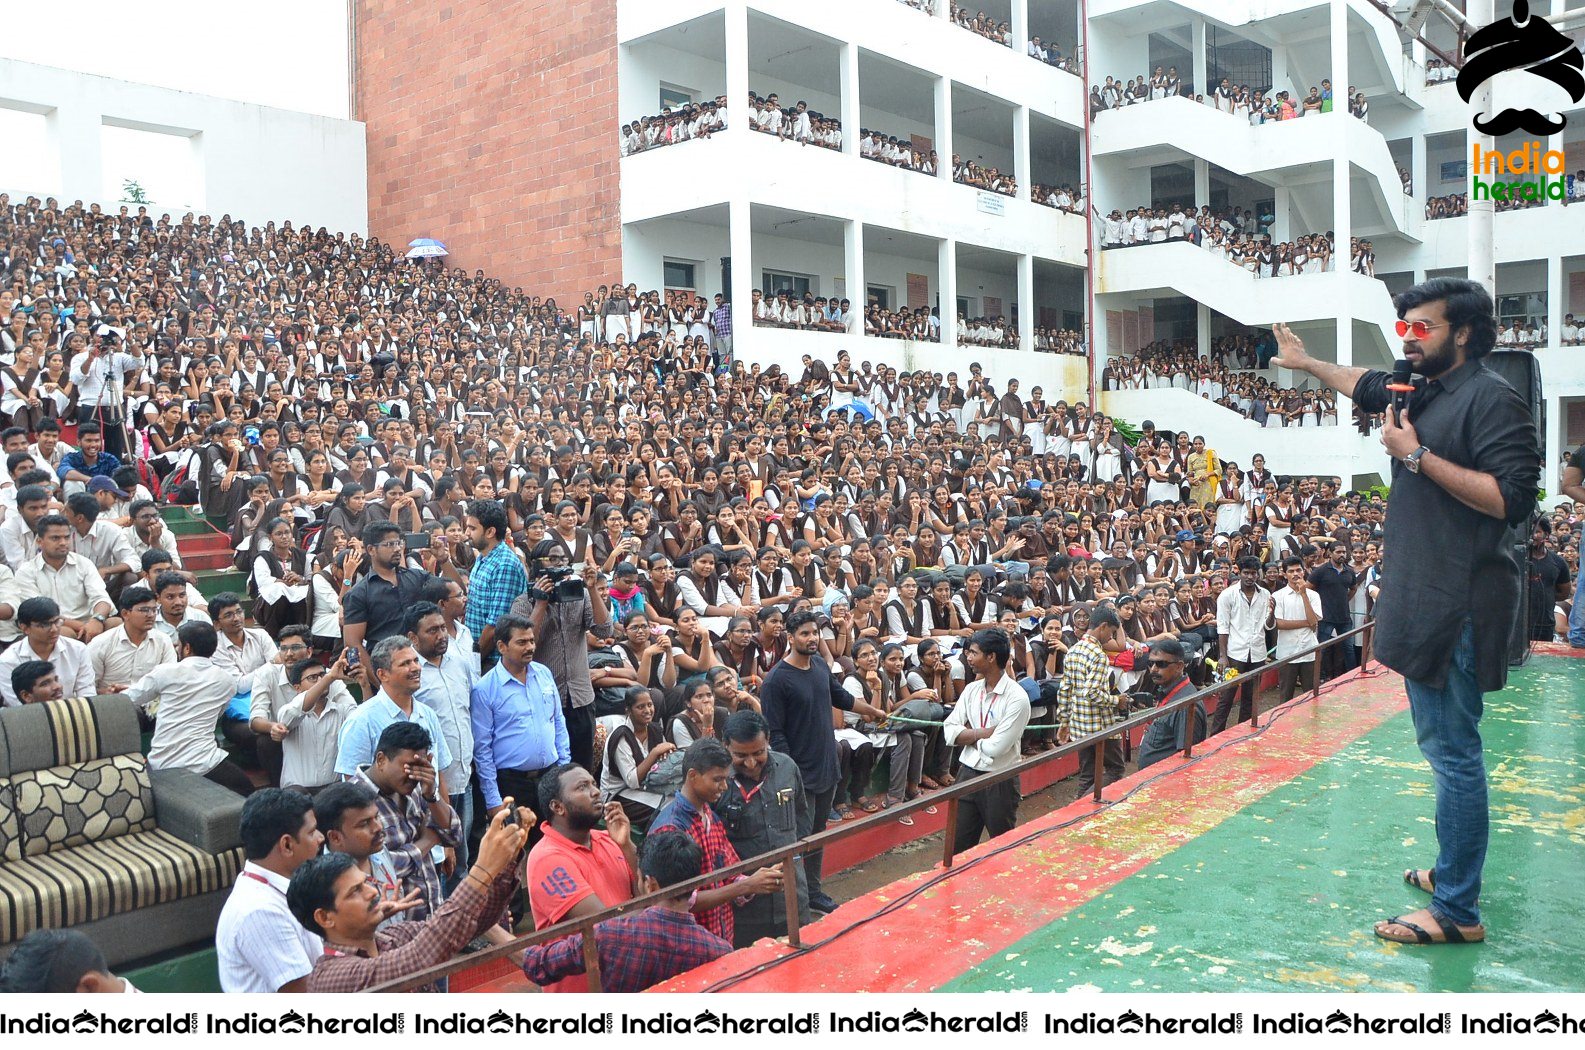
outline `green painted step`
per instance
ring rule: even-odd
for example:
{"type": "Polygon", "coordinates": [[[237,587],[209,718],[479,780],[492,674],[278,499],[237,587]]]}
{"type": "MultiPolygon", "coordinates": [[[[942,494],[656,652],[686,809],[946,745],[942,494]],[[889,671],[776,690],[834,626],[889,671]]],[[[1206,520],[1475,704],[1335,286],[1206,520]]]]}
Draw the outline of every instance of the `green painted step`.
{"type": "Polygon", "coordinates": [[[228,591],[240,595],[245,595],[247,577],[245,573],[231,569],[223,570],[200,570],[196,573],[198,590],[207,600],[220,593],[228,591]]]}
{"type": "Polygon", "coordinates": [[[203,517],[192,513],[188,508],[179,506],[166,506],[161,509],[161,516],[172,533],[178,535],[202,535],[214,533],[215,529],[209,521],[203,517]]]}
{"type": "Polygon", "coordinates": [[[219,983],[217,954],[213,946],[195,951],[179,949],[165,958],[128,969],[118,969],[118,975],[125,978],[141,991],[147,993],[217,993],[222,990],[219,983]]]}

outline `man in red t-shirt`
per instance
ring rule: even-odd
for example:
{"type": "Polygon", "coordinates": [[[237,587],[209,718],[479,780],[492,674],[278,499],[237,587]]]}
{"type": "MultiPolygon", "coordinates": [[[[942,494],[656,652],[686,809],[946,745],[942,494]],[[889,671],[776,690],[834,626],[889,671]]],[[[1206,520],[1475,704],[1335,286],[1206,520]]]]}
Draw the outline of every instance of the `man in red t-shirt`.
{"type": "MultiPolygon", "coordinates": [[[[530,906],[536,929],[544,929],[563,921],[590,915],[634,898],[639,862],[631,837],[631,823],[619,803],[612,803],[601,809],[599,785],[590,773],[578,765],[563,764],[544,773],[539,780],[539,812],[545,816],[544,837],[532,848],[527,861],[527,884],[530,906]],[[594,830],[603,817],[608,831],[594,830]]],[[[547,992],[587,992],[586,976],[576,975],[544,987],[547,992]]]]}

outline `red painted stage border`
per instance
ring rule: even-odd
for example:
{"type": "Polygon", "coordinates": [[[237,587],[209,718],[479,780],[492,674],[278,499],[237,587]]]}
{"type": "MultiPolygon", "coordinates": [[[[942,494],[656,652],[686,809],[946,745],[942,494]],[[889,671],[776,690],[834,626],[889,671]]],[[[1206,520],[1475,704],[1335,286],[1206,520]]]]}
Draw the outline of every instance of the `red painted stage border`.
{"type": "MultiPolygon", "coordinates": [[[[1019,827],[1014,838],[1094,812],[1093,818],[993,856],[990,842],[959,858],[958,865],[986,856],[976,867],[960,871],[919,895],[898,911],[852,930],[823,948],[816,948],[733,985],[732,991],[921,991],[934,989],[1098,895],[1332,755],[1408,706],[1399,677],[1383,670],[1374,677],[1344,676],[1328,687],[1318,702],[1288,704],[1282,717],[1253,740],[1247,725],[1216,738],[1216,745],[1231,739],[1231,745],[1187,764],[1175,757],[1106,789],[1107,797],[1117,798],[1144,781],[1154,781],[1124,802],[1098,810],[1087,799],[1019,827]]],[[[794,951],[768,940],[658,986],[654,991],[702,991],[794,951]]],[[[938,866],[855,900],[803,931],[806,941],[814,944],[870,917],[940,871],[938,866]]]]}

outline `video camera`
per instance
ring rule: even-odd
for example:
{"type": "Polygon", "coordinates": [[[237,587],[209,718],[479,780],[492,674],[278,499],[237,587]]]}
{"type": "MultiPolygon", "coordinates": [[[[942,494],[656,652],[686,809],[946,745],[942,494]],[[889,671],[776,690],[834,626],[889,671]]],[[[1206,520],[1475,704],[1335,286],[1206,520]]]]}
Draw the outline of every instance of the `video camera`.
{"type": "Polygon", "coordinates": [[[544,567],[540,569],[536,581],[536,589],[545,594],[545,600],[550,603],[557,603],[582,600],[587,592],[582,579],[574,575],[572,567],[561,567],[544,567]]]}

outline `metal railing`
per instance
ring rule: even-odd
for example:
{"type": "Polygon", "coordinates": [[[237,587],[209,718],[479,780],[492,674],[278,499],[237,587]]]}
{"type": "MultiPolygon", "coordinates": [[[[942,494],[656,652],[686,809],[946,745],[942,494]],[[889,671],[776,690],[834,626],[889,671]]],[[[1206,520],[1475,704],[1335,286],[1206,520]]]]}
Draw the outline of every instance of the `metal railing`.
{"type": "MultiPolygon", "coordinates": [[[[804,855],[945,802],[945,830],[941,865],[950,870],[955,856],[954,828],[959,800],[1037,768],[1089,750],[1093,752],[1095,776],[1092,801],[1104,803],[1104,749],[1109,739],[1130,734],[1160,717],[1255,682],[1270,670],[1314,658],[1317,667],[1310,699],[1317,699],[1321,693],[1320,654],[1357,636],[1363,639],[1360,668],[1368,671],[1374,622],[1369,622],[1288,657],[1267,661],[1230,679],[1214,682],[1159,706],[1131,715],[1104,731],[1020,760],[1004,771],[983,774],[856,821],[852,821],[689,880],[582,917],[519,936],[512,941],[444,962],[367,990],[371,992],[396,992],[414,989],[528,948],[581,934],[589,992],[602,991],[595,926],[605,920],[644,909],[770,865],[781,867],[790,947],[802,948],[795,867],[804,855]]],[[[1195,718],[1185,718],[1178,751],[1187,759],[1193,756],[1195,718]]],[[[1251,728],[1260,729],[1259,697],[1251,697],[1251,728]]]]}

